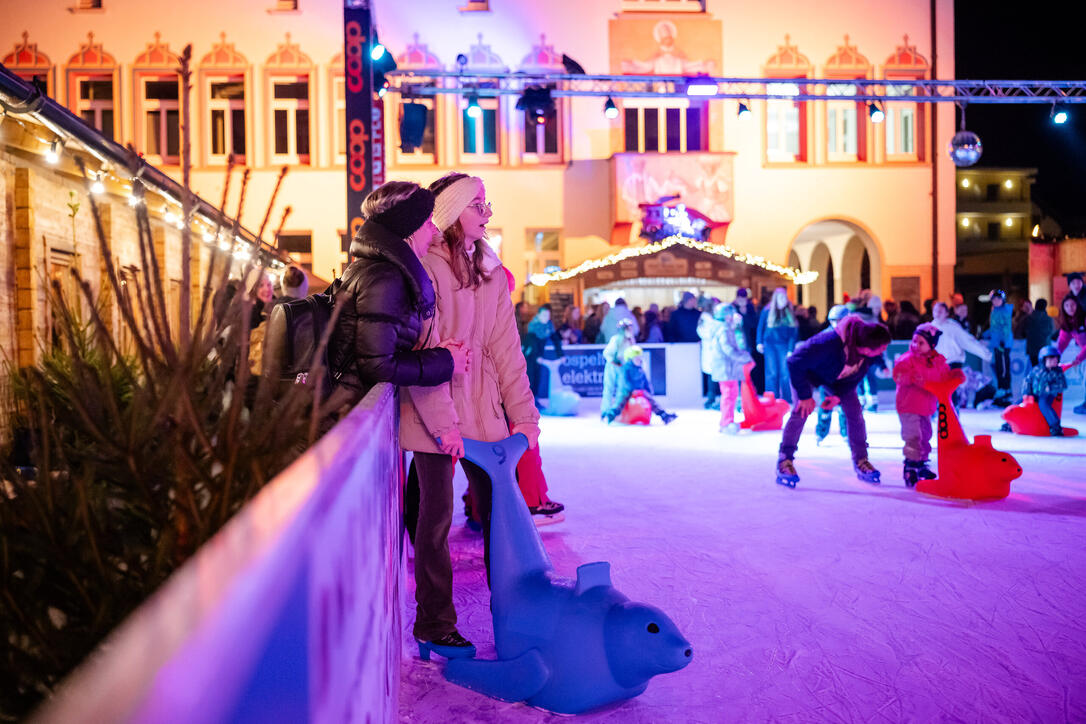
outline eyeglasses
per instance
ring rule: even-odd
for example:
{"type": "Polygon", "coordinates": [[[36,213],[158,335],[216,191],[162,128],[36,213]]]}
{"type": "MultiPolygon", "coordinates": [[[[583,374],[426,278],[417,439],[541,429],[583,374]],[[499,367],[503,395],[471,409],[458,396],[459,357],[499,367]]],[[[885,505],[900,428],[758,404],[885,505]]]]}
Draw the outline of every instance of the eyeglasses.
{"type": "Polygon", "coordinates": [[[470,207],[475,209],[478,213],[482,214],[488,212],[492,210],[491,202],[477,202],[475,203],[469,204],[470,207]]]}

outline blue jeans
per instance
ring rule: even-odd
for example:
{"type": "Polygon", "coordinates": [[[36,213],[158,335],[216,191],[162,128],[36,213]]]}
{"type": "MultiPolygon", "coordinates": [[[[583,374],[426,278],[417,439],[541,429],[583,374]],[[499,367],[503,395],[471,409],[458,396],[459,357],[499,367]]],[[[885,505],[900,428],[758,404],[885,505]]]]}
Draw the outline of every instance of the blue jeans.
{"type": "Polygon", "coordinates": [[[784,400],[791,403],[793,398],[791,392],[790,378],[786,363],[786,359],[789,353],[789,346],[766,343],[764,347],[765,369],[765,393],[773,392],[776,398],[784,400]]]}
{"type": "MultiPolygon", "coordinates": [[[[844,413],[848,432],[848,441],[854,463],[867,457],[866,427],[862,412],[862,406],[858,398],[855,385],[846,387],[827,386],[828,391],[840,398],[840,407],[844,413]]],[[[793,407],[791,414],[785,424],[779,451],[779,458],[793,459],[798,447],[798,442],[807,418],[799,413],[797,407],[793,407]]]]}
{"type": "Polygon", "coordinates": [[[1060,427],[1060,419],[1053,407],[1053,403],[1056,397],[1055,395],[1040,395],[1035,398],[1039,409],[1048,424],[1050,429],[1060,427]]]}

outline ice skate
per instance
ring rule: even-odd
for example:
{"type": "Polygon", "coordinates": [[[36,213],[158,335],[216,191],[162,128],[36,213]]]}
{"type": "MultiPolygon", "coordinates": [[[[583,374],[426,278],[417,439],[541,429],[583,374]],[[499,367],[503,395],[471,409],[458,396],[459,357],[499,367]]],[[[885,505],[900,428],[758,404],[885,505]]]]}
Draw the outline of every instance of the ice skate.
{"type": "Polygon", "coordinates": [[[668,412],[660,412],[659,416],[665,425],[669,424],[677,418],[677,414],[668,412]]]}
{"type": "Polygon", "coordinates": [[[793,489],[799,481],[799,477],[797,473],[792,460],[786,458],[779,460],[777,467],[776,483],[793,489]]]}
{"type": "Polygon", "coordinates": [[[564,505],[552,500],[548,500],[537,506],[529,506],[529,510],[531,514],[533,523],[539,527],[561,522],[565,519],[564,512],[564,505]]]}
{"type": "Polygon", "coordinates": [[[733,422],[725,426],[721,426],[718,431],[723,434],[730,435],[737,435],[740,431],[740,427],[738,423],[733,422]]]}
{"type": "Polygon", "coordinates": [[[880,472],[872,465],[868,459],[864,458],[854,463],[854,468],[858,479],[864,482],[872,484],[880,484],[880,472]]]}
{"type": "Polygon", "coordinates": [[[917,484],[919,480],[934,480],[938,475],[927,467],[927,461],[916,461],[906,460],[904,466],[903,477],[907,487],[913,487],[917,484]]]}

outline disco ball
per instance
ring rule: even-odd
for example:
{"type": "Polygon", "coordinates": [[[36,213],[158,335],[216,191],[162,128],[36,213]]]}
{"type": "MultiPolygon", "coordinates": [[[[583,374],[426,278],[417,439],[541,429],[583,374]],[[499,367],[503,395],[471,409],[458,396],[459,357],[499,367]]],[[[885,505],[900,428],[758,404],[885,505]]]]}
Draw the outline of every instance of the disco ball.
{"type": "Polygon", "coordinates": [[[948,154],[957,167],[966,167],[974,165],[981,157],[983,148],[981,140],[974,132],[964,131],[957,132],[948,145],[948,154]]]}

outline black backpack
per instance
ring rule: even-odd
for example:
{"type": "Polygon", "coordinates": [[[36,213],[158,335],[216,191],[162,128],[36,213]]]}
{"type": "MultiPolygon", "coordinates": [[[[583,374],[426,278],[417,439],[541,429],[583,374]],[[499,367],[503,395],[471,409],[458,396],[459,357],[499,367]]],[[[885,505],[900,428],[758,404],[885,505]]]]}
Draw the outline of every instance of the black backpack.
{"type": "Polygon", "coordinates": [[[331,370],[329,352],[330,340],[321,351],[322,338],[333,316],[335,305],[334,291],[342,286],[342,279],[321,293],[313,294],[306,297],[276,304],[268,316],[263,352],[262,373],[270,379],[293,384],[304,384],[308,382],[310,372],[322,368],[324,372],[321,385],[321,397],[328,397],[344,370],[331,370]],[[317,360],[318,349],[321,355],[317,360]]]}

